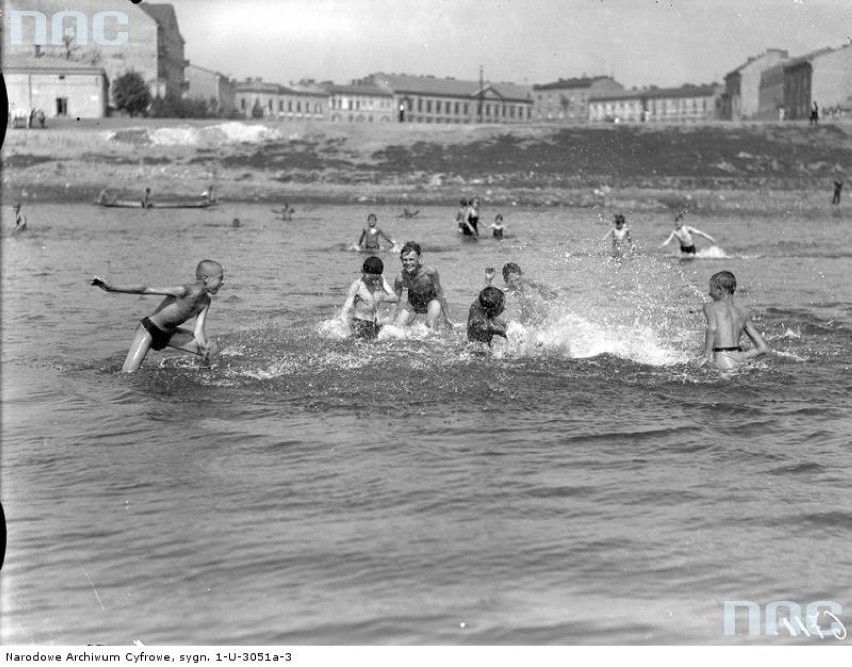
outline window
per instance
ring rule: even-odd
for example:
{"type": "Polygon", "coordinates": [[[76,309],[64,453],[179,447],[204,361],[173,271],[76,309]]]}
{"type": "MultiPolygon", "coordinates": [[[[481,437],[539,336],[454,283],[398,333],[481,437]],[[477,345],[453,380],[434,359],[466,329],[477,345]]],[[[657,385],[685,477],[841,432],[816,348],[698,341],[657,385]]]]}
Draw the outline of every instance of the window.
{"type": "Polygon", "coordinates": [[[68,99],[64,97],[56,98],[56,116],[64,116],[68,114],[68,99]]]}

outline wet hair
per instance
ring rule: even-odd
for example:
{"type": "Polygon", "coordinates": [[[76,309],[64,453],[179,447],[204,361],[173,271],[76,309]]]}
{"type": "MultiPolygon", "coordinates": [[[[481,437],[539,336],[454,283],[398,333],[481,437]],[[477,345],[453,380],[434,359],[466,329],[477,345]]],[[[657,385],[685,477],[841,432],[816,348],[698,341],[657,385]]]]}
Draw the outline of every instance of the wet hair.
{"type": "Polygon", "coordinates": [[[492,286],[488,286],[481,290],[478,297],[479,304],[485,309],[486,314],[493,317],[503,311],[504,303],[505,299],[503,291],[496,287],[492,286]]]}
{"type": "Polygon", "coordinates": [[[370,256],[363,262],[362,271],[364,274],[381,275],[383,271],[383,263],[381,259],[375,256],[370,256]]]}
{"type": "Polygon", "coordinates": [[[625,216],[622,214],[616,214],[614,217],[614,222],[617,223],[622,222],[620,223],[625,223],[626,221],[625,216]]]}
{"type": "Polygon", "coordinates": [[[728,271],[721,271],[711,276],[709,283],[710,283],[710,287],[720,291],[728,292],[730,294],[734,294],[737,287],[737,282],[734,274],[728,271]]]}
{"type": "Polygon", "coordinates": [[[468,206],[469,204],[469,200],[465,199],[460,199],[460,206],[468,206]]]}
{"type": "Polygon", "coordinates": [[[520,266],[516,263],[510,262],[504,265],[502,269],[502,274],[504,281],[508,282],[508,276],[514,273],[522,276],[522,271],[520,266]]]}
{"type": "Polygon", "coordinates": [[[371,220],[377,220],[377,216],[373,213],[369,213],[371,214],[368,214],[367,219],[368,223],[371,220]]]}
{"type": "Polygon", "coordinates": [[[413,251],[418,255],[422,254],[421,246],[417,243],[413,241],[407,241],[403,246],[400,252],[400,257],[401,257],[413,251]]]}
{"type": "Polygon", "coordinates": [[[224,273],[222,265],[218,262],[208,259],[204,259],[199,262],[196,268],[196,278],[200,279],[204,275],[208,275],[219,273],[224,273]]]}
{"type": "Polygon", "coordinates": [[[498,220],[501,222],[503,221],[503,217],[501,214],[497,214],[495,217],[495,221],[499,221],[498,220]]]}

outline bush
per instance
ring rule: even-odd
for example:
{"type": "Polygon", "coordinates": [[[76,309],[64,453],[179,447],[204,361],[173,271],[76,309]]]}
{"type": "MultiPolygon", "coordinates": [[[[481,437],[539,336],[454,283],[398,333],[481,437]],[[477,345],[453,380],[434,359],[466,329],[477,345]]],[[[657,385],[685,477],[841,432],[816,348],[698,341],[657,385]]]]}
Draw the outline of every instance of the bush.
{"type": "Polygon", "coordinates": [[[206,118],[212,115],[208,107],[208,103],[204,100],[200,98],[182,98],[178,95],[168,92],[164,98],[155,98],[152,104],[150,114],[151,116],[161,118],[206,118]]]}

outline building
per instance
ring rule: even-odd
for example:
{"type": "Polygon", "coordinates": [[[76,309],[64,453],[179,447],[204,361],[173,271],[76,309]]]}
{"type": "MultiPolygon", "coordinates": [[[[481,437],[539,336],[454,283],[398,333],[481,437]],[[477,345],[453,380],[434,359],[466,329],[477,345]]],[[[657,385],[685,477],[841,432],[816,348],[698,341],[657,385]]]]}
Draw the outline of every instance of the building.
{"type": "Polygon", "coordinates": [[[743,120],[749,120],[757,117],[760,106],[760,89],[762,72],[788,59],[788,54],[786,50],[774,49],[768,49],[765,53],[748,59],[747,62],[725,75],[725,89],[722,97],[720,115],[721,119],[738,121],[743,120]]]}
{"type": "Polygon", "coordinates": [[[131,70],[138,72],[149,86],[153,96],[170,93],[180,95],[184,88],[184,70],[187,64],[183,52],[183,42],[172,5],[136,4],[111,0],[90,0],[72,5],[65,0],[4,0],[3,59],[16,55],[41,55],[85,63],[92,67],[104,69],[109,83],[131,70]]]}
{"type": "Polygon", "coordinates": [[[785,97],[785,75],[783,63],[777,63],[762,72],[759,89],[758,104],[758,110],[754,117],[758,120],[783,120],[786,116],[785,97]]]}
{"type": "Polygon", "coordinates": [[[592,97],[588,100],[589,114],[589,122],[596,123],[605,122],[688,123],[705,122],[717,119],[719,115],[722,87],[714,84],[702,86],[687,85],[677,88],[661,89],[657,88],[607,93],[592,97]]]}
{"type": "Polygon", "coordinates": [[[293,84],[289,87],[270,82],[265,82],[260,78],[250,78],[235,84],[235,98],[237,114],[241,117],[259,119],[322,120],[326,118],[329,96],[325,89],[310,83],[293,84]]]}
{"type": "Polygon", "coordinates": [[[393,93],[386,89],[378,86],[361,84],[345,85],[329,84],[327,88],[329,108],[329,119],[333,122],[388,122],[393,121],[395,116],[394,97],[393,93]]]}
{"type": "Polygon", "coordinates": [[[3,70],[11,112],[30,109],[42,109],[47,118],[57,117],[100,118],[107,116],[108,102],[108,86],[106,74],[103,68],[77,61],[42,55],[11,54],[4,57],[3,70]]]}
{"type": "Polygon", "coordinates": [[[185,92],[185,97],[204,100],[207,104],[211,114],[223,117],[232,117],[236,110],[235,84],[233,80],[221,73],[191,64],[185,70],[187,86],[185,92]]]}
{"type": "Polygon", "coordinates": [[[533,119],[538,122],[581,123],[589,122],[588,101],[590,97],[623,91],[624,87],[610,77],[599,76],[565,79],[560,79],[552,83],[533,85],[533,119]]]}
{"type": "Polygon", "coordinates": [[[852,109],[852,43],[837,49],[826,48],[796,59],[784,63],[784,104],[786,111],[786,117],[792,120],[809,118],[812,104],[817,102],[822,117],[830,116],[840,112],[847,113],[852,109]]]}
{"type": "Polygon", "coordinates": [[[525,123],[530,121],[532,116],[532,91],[530,87],[507,83],[483,83],[446,78],[397,74],[377,73],[358,83],[371,83],[392,92],[397,122],[436,123],[525,123]]]}

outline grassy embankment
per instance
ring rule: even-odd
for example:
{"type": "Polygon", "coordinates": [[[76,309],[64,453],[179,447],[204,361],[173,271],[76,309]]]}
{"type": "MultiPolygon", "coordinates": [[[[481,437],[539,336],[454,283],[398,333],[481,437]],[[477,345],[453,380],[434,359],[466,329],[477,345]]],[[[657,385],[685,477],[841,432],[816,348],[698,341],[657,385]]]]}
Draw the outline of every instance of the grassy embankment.
{"type": "Polygon", "coordinates": [[[688,199],[696,210],[741,209],[775,211],[824,207],[830,201],[832,177],[852,167],[852,124],[825,124],[815,128],[797,123],[654,127],[621,125],[573,128],[430,125],[336,125],[325,123],[249,123],[227,126],[231,135],[216,129],[223,121],[172,121],[128,119],[107,119],[76,124],[72,122],[42,130],[8,130],[3,148],[3,201],[90,201],[107,185],[114,194],[136,196],[147,183],[156,195],[195,196],[213,181],[221,198],[233,201],[367,201],[414,206],[435,203],[454,205],[460,196],[480,195],[487,202],[551,206],[604,206],[635,210],[663,208],[688,199]],[[238,142],[234,138],[263,130],[274,133],[273,140],[238,142]]]}

